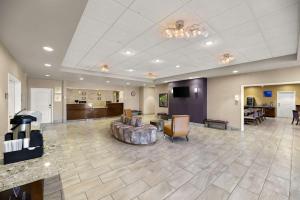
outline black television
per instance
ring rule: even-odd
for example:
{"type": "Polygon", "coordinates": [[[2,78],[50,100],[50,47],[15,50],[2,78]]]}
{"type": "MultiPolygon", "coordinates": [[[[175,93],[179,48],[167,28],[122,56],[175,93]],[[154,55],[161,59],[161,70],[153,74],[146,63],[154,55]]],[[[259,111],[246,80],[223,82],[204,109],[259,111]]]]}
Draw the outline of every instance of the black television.
{"type": "Polygon", "coordinates": [[[173,97],[189,97],[190,95],[189,87],[173,87],[173,97]]]}

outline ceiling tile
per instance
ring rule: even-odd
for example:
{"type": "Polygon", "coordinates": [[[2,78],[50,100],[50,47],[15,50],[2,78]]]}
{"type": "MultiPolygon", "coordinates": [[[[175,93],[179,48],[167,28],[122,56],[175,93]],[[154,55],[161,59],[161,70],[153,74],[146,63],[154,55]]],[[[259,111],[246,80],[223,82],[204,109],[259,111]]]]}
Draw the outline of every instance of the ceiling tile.
{"type": "Polygon", "coordinates": [[[299,21],[299,15],[298,17],[299,11],[298,13],[299,8],[298,4],[293,4],[293,5],[285,7],[279,10],[277,10],[257,19],[260,26],[262,30],[264,30],[276,28],[278,27],[285,28],[285,25],[294,21],[299,21]]]}
{"type": "Polygon", "coordinates": [[[83,16],[103,22],[111,25],[112,24],[113,24],[126,9],[127,8],[121,5],[121,4],[111,0],[89,0],[87,4],[86,8],[83,14],[83,16]]]}
{"type": "Polygon", "coordinates": [[[217,0],[209,0],[209,2],[206,0],[191,0],[187,5],[190,9],[194,10],[201,19],[206,21],[220,14],[221,13],[225,12],[225,11],[230,9],[235,6],[241,2],[240,0],[221,0],[223,1],[217,0]]]}
{"type": "Polygon", "coordinates": [[[209,20],[208,23],[217,33],[219,33],[225,30],[242,24],[252,20],[254,19],[250,10],[246,3],[242,3],[237,6],[235,6],[227,11],[216,16],[209,20]]]}
{"type": "Polygon", "coordinates": [[[264,0],[266,1],[258,0],[247,0],[248,4],[252,10],[255,16],[258,17],[258,18],[268,14],[275,11],[280,10],[280,9],[290,5],[295,4],[299,1],[297,0],[264,0]]]}
{"type": "Polygon", "coordinates": [[[179,0],[164,0],[162,4],[162,0],[150,0],[152,1],[144,0],[137,0],[132,4],[130,8],[135,11],[153,21],[153,22],[157,22],[161,20],[174,12],[184,4],[179,0]]]}

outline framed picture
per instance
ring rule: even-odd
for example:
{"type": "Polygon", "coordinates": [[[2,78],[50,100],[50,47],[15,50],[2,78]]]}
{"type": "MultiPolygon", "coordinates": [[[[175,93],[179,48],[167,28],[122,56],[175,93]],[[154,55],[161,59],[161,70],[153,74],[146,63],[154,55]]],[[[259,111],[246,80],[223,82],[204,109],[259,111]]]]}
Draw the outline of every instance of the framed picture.
{"type": "Polygon", "coordinates": [[[168,107],[168,93],[162,93],[160,94],[159,95],[159,107],[168,107]]]}

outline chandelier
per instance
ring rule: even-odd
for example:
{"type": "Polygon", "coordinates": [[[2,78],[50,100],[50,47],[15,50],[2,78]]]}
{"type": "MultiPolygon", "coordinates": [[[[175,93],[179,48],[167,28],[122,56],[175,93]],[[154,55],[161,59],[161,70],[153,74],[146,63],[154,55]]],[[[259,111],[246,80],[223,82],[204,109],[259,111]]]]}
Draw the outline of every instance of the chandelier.
{"type": "Polygon", "coordinates": [[[208,33],[205,28],[201,26],[198,24],[194,24],[186,27],[183,20],[177,20],[174,25],[169,27],[164,30],[164,33],[167,38],[194,38],[200,36],[208,37],[208,33]]]}
{"type": "Polygon", "coordinates": [[[100,68],[102,72],[108,72],[109,70],[109,68],[107,64],[105,64],[100,67],[102,68],[100,68]]]}
{"type": "Polygon", "coordinates": [[[228,64],[234,60],[234,56],[229,53],[224,53],[226,54],[221,55],[220,59],[220,63],[224,64],[228,64]]]}
{"type": "Polygon", "coordinates": [[[157,77],[157,74],[156,74],[152,72],[148,72],[147,75],[148,77],[153,79],[157,77]]]}

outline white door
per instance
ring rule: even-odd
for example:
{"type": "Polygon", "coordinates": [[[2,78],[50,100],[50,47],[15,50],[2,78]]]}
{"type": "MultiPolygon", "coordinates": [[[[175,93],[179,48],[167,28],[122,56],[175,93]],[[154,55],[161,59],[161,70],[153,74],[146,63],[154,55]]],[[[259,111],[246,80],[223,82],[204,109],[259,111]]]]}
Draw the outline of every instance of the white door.
{"type": "Polygon", "coordinates": [[[51,88],[31,88],[31,110],[34,111],[38,111],[42,114],[42,118],[41,123],[52,123],[52,98],[53,100],[52,94],[53,92],[51,88]]]}
{"type": "Polygon", "coordinates": [[[295,110],[295,103],[296,93],[293,91],[279,91],[281,92],[277,92],[277,117],[286,117],[284,118],[292,117],[292,110],[295,110]]]}
{"type": "MultiPolygon", "coordinates": [[[[8,122],[12,117],[13,119],[14,115],[20,111],[21,111],[21,83],[17,78],[10,74],[8,76],[8,122]]],[[[9,121],[8,123],[10,124],[9,121]]]]}

